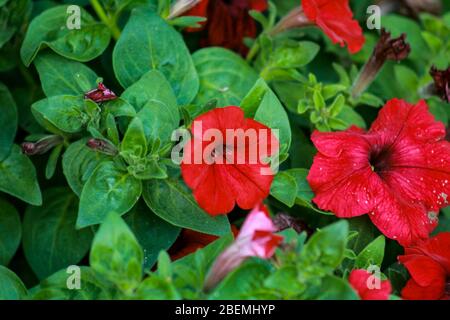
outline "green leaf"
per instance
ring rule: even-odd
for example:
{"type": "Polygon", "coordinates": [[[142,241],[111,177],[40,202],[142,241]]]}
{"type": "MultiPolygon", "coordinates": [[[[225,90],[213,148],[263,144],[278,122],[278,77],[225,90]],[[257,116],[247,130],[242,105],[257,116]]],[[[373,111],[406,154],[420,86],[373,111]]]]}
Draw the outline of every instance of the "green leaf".
{"type": "Polygon", "coordinates": [[[35,115],[39,116],[48,121],[58,129],[68,133],[78,133],[88,121],[88,116],[83,113],[84,105],[84,97],[78,96],[60,95],[62,96],[54,96],[35,102],[32,106],[32,111],[35,115]]]}
{"type": "Polygon", "coordinates": [[[279,172],[275,177],[272,183],[270,193],[271,195],[289,207],[294,206],[297,196],[298,190],[297,184],[295,178],[289,174],[285,172],[279,172]]]}
{"type": "Polygon", "coordinates": [[[261,104],[266,94],[270,89],[266,82],[261,78],[255,83],[255,84],[252,88],[243,99],[240,105],[244,112],[246,117],[253,118],[258,108],[261,104]]]}
{"type": "Polygon", "coordinates": [[[47,180],[51,179],[54,176],[58,162],[61,153],[63,148],[63,144],[61,144],[57,146],[51,151],[45,171],[45,176],[47,180]]]}
{"type": "Polygon", "coordinates": [[[241,101],[253,86],[258,79],[257,73],[238,55],[233,52],[223,48],[214,47],[202,49],[198,51],[192,56],[199,75],[200,81],[200,90],[194,104],[204,104],[213,99],[218,99],[218,106],[240,105],[241,101]]]}
{"type": "Polygon", "coordinates": [[[163,142],[169,142],[174,129],[179,126],[180,119],[180,115],[177,104],[176,98],[170,85],[162,74],[156,70],[151,70],[144,75],[140,80],[131,86],[123,93],[122,98],[132,104],[138,112],[138,116],[143,122],[147,141],[153,141],[157,139],[163,142]]]}
{"type": "Polygon", "coordinates": [[[151,70],[158,70],[165,76],[170,83],[180,105],[187,105],[193,100],[197,93],[199,83],[197,74],[192,59],[184,42],[180,34],[176,31],[154,12],[140,9],[142,10],[134,10],[117,43],[114,49],[113,56],[113,65],[115,74],[121,85],[126,89],[136,82],[145,74],[151,70]]]}
{"type": "Polygon", "coordinates": [[[26,211],[23,224],[23,244],[24,252],[28,262],[33,270],[40,279],[44,279],[60,269],[79,263],[89,250],[93,235],[91,229],[77,230],[75,229],[78,207],[78,198],[67,188],[55,188],[44,191],[43,203],[43,207],[37,207],[29,206],[26,211]]]}
{"type": "Polygon", "coordinates": [[[173,114],[174,116],[178,115],[177,101],[172,88],[164,75],[159,70],[150,70],[143,75],[139,80],[128,87],[121,96],[121,98],[127,101],[139,112],[148,102],[153,101],[159,102],[167,108],[166,112],[173,114]]]}
{"type": "Polygon", "coordinates": [[[21,47],[20,53],[23,63],[27,66],[29,66],[40,50],[46,47],[50,48],[58,54],[67,58],[84,62],[89,61],[101,55],[108,45],[110,40],[110,33],[108,27],[101,23],[96,22],[88,12],[81,8],[81,14],[80,29],[69,30],[67,26],[67,21],[68,17],[67,10],[67,5],[56,6],[43,12],[32,21],[28,29],[21,47]]]}
{"type": "Polygon", "coordinates": [[[344,257],[345,250],[347,243],[349,230],[348,221],[342,220],[317,231],[306,244],[301,254],[301,257],[310,263],[316,263],[331,270],[335,269],[340,264],[344,257]]]}
{"type": "Polygon", "coordinates": [[[144,125],[144,129],[146,138],[150,141],[154,141],[158,140],[162,143],[170,142],[172,135],[173,131],[179,126],[179,115],[174,116],[173,114],[169,113],[165,105],[157,101],[149,101],[140,111],[136,116],[141,119],[144,125]]]}
{"type": "Polygon", "coordinates": [[[320,46],[313,42],[305,41],[299,42],[290,42],[283,45],[275,49],[270,58],[269,68],[281,68],[286,69],[295,68],[299,68],[304,66],[311,62],[316,56],[319,51],[320,46]]]}
{"type": "Polygon", "coordinates": [[[365,269],[372,265],[376,265],[380,267],[383,261],[384,256],[385,244],[385,240],[384,236],[380,235],[380,236],[367,245],[358,255],[355,261],[355,268],[361,269],[365,269]]]}
{"type": "Polygon", "coordinates": [[[16,133],[18,124],[18,114],[16,104],[7,87],[0,82],[0,115],[1,113],[0,122],[0,161],[6,158],[9,154],[11,150],[16,133]]]}
{"type": "Polygon", "coordinates": [[[117,98],[115,99],[110,101],[104,102],[104,110],[115,117],[135,117],[136,115],[136,111],[133,105],[132,105],[122,98],[117,98]]]}
{"type": "Polygon", "coordinates": [[[341,120],[344,124],[345,125],[337,126],[333,126],[334,129],[339,130],[344,130],[348,128],[353,125],[354,125],[360,128],[365,128],[367,127],[365,122],[363,118],[352,108],[348,106],[344,106],[339,114],[336,118],[337,120],[341,120]]]}
{"type": "Polygon", "coordinates": [[[19,246],[22,234],[22,228],[20,218],[18,213],[16,209],[10,204],[6,201],[0,198],[0,265],[7,266],[16,252],[19,246]]]}
{"type": "Polygon", "coordinates": [[[396,82],[402,90],[401,92],[398,92],[398,97],[406,100],[411,103],[415,103],[419,98],[418,90],[419,88],[419,79],[415,72],[409,68],[403,65],[395,65],[394,68],[396,82]]]}
{"type": "Polygon", "coordinates": [[[145,135],[143,124],[140,118],[134,118],[129,125],[121,144],[121,152],[125,154],[125,153],[129,153],[136,156],[140,158],[144,157],[147,153],[147,141],[145,135]]]}
{"type": "Polygon", "coordinates": [[[145,182],[144,187],[143,194],[145,201],[152,211],[161,218],[176,226],[191,229],[199,232],[221,236],[227,234],[230,230],[229,222],[226,216],[213,217],[209,215],[198,206],[191,193],[181,180],[169,178],[165,180],[152,180],[145,182]]]}
{"type": "Polygon", "coordinates": [[[80,196],[84,185],[89,178],[100,163],[110,158],[102,153],[96,152],[85,145],[89,139],[85,138],[70,144],[63,156],[63,171],[69,185],[76,195],[80,196]]]}
{"type": "Polygon", "coordinates": [[[144,251],[144,268],[149,269],[153,266],[161,250],[168,250],[176,240],[180,232],[180,228],[174,226],[168,223],[157,216],[147,207],[143,201],[139,201],[135,206],[124,218],[136,237],[144,251]]]}
{"type": "Polygon", "coordinates": [[[90,255],[90,264],[92,268],[102,276],[118,286],[124,293],[129,294],[138,286],[142,279],[144,256],[143,251],[133,233],[124,221],[115,212],[111,212],[106,215],[105,221],[103,222],[95,236],[90,255]]]}
{"type": "Polygon", "coordinates": [[[11,152],[7,158],[0,162],[0,190],[18,198],[32,205],[41,205],[42,201],[41,194],[36,175],[35,169],[32,163],[21,151],[20,147],[13,145],[11,152]]]}
{"type": "Polygon", "coordinates": [[[254,259],[245,263],[236,270],[230,273],[218,286],[210,296],[209,299],[218,300],[231,300],[256,299],[265,292],[262,287],[265,280],[269,275],[271,270],[271,265],[263,260],[254,259]]]}
{"type": "Polygon", "coordinates": [[[327,275],[322,281],[321,289],[321,293],[315,299],[322,300],[360,300],[359,296],[346,280],[337,277],[332,275],[327,275]]]}
{"type": "Polygon", "coordinates": [[[81,95],[96,87],[97,74],[82,63],[67,59],[51,52],[45,52],[38,55],[34,62],[39,75],[44,93],[48,97],[62,95],[81,95]]]}
{"type": "Polygon", "coordinates": [[[266,93],[255,115],[254,119],[266,125],[271,129],[276,129],[280,131],[278,137],[280,144],[280,154],[287,153],[290,147],[291,143],[291,130],[288,116],[285,110],[275,94],[271,90],[266,93]]]}
{"type": "Polygon", "coordinates": [[[113,288],[105,284],[91,267],[81,266],[79,270],[79,274],[77,274],[78,270],[64,269],[59,271],[44,280],[42,280],[38,286],[32,289],[31,296],[33,300],[107,300],[113,298],[113,288]],[[80,275],[80,289],[69,289],[68,284],[76,283],[76,281],[71,282],[70,277],[76,277],[80,275]]]}
{"type": "Polygon", "coordinates": [[[77,228],[82,228],[101,223],[109,212],[115,212],[120,215],[127,213],[133,207],[140,197],[142,190],[142,185],[140,181],[136,179],[127,172],[120,170],[114,162],[110,161],[105,161],[98,166],[89,178],[83,188],[80,199],[80,204],[77,222],[77,228]]]}
{"type": "Polygon", "coordinates": [[[18,300],[26,298],[27,294],[27,290],[25,286],[16,274],[10,270],[0,265],[0,300],[18,300]]]}
{"type": "Polygon", "coordinates": [[[181,299],[175,287],[172,283],[158,275],[154,274],[147,278],[142,282],[137,290],[136,297],[134,298],[145,300],[179,300],[181,299]]]}

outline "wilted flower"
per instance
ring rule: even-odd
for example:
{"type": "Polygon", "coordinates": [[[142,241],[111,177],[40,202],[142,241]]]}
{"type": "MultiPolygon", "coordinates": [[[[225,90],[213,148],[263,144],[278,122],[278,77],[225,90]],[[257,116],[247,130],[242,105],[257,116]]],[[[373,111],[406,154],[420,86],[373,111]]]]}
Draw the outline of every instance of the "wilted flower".
{"type": "Polygon", "coordinates": [[[257,31],[256,23],[249,14],[249,10],[264,11],[267,9],[267,0],[202,0],[183,15],[188,16],[192,16],[207,17],[207,21],[202,29],[194,29],[190,28],[186,31],[193,32],[199,31],[206,29],[205,35],[201,40],[201,46],[221,46],[237,52],[244,55],[248,52],[248,48],[243,42],[244,38],[255,38],[257,31]]]}
{"type": "Polygon", "coordinates": [[[369,60],[365,65],[362,70],[352,89],[352,96],[357,97],[364,92],[367,87],[373,82],[387,60],[393,60],[398,62],[407,58],[411,50],[410,46],[406,41],[406,33],[397,38],[391,38],[391,34],[384,29],[381,30],[381,35],[377,43],[369,60]]]}
{"type": "Polygon", "coordinates": [[[250,257],[258,257],[264,259],[269,259],[274,254],[275,250],[283,241],[283,237],[275,234],[276,228],[271,219],[267,210],[264,205],[258,205],[249,213],[236,239],[230,247],[229,247],[217,258],[210,271],[205,282],[205,290],[207,291],[213,288],[228,274],[235,269],[246,259],[250,257]]]}
{"type": "Polygon", "coordinates": [[[430,71],[430,73],[434,80],[435,90],[435,91],[440,97],[443,100],[450,103],[450,67],[449,67],[445,70],[439,70],[435,67],[433,66],[430,71]]]}

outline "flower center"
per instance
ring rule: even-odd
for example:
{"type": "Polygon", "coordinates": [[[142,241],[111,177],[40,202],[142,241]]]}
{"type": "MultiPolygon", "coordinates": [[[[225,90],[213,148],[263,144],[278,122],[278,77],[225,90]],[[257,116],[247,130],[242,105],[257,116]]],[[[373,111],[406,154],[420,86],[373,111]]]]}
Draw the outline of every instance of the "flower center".
{"type": "Polygon", "coordinates": [[[233,153],[233,148],[225,144],[220,144],[222,145],[216,145],[216,147],[212,150],[211,154],[211,158],[215,160],[215,162],[223,163],[228,160],[228,158],[232,157],[233,153]]]}
{"type": "Polygon", "coordinates": [[[377,173],[381,173],[382,171],[386,171],[390,166],[390,154],[389,149],[380,149],[382,150],[372,152],[370,155],[369,159],[370,165],[371,165],[373,170],[377,173]]]}

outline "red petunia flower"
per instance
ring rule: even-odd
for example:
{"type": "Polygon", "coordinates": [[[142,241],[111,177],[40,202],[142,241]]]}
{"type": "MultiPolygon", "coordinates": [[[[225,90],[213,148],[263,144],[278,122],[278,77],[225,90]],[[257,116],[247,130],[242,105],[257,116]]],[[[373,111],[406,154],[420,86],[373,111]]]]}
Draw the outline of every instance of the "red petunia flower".
{"type": "MultiPolygon", "coordinates": [[[[252,38],[256,36],[257,30],[256,23],[249,14],[249,10],[256,10],[261,12],[267,10],[267,0],[201,0],[200,3],[183,15],[188,16],[199,16],[208,18],[203,29],[206,29],[206,36],[202,39],[201,46],[217,46],[224,47],[237,52],[243,55],[247,54],[248,48],[243,44],[243,39],[247,37],[252,38]]],[[[189,29],[186,31],[198,31],[202,29],[189,29]]]]}
{"type": "Polygon", "coordinates": [[[409,247],[405,249],[405,255],[399,257],[399,261],[404,264],[411,276],[411,278],[403,289],[401,293],[403,299],[416,300],[437,300],[441,299],[446,300],[450,300],[450,232],[445,232],[438,235],[413,247],[409,247]]]}
{"type": "Polygon", "coordinates": [[[382,280],[378,278],[374,275],[367,271],[362,269],[358,269],[351,272],[348,280],[350,284],[357,293],[359,297],[363,300],[388,300],[392,290],[391,285],[389,280],[382,280]]]}
{"type": "Polygon", "coordinates": [[[446,131],[443,124],[435,120],[424,101],[420,102],[415,106],[394,98],[386,104],[368,132],[354,127],[345,131],[328,133],[314,132],[311,139],[319,151],[307,178],[315,195],[314,201],[321,209],[334,212],[336,216],[343,218],[355,217],[368,213],[372,221],[382,233],[404,245],[409,245],[420,239],[426,239],[437,224],[437,216],[439,209],[448,205],[448,196],[450,192],[450,143],[445,140],[446,131]]]}
{"type": "Polygon", "coordinates": [[[273,180],[273,175],[269,165],[265,160],[278,152],[278,141],[268,127],[252,119],[245,119],[243,109],[233,106],[211,110],[195,119],[192,126],[192,139],[185,145],[183,159],[181,165],[181,170],[184,181],[194,192],[194,196],[200,206],[207,212],[212,215],[228,214],[236,204],[243,209],[251,209],[269,195],[270,187],[273,180]]]}
{"type": "Polygon", "coordinates": [[[350,53],[355,53],[361,50],[365,42],[362,29],[357,21],[353,17],[353,12],[352,12],[349,4],[349,0],[302,0],[302,5],[304,12],[308,19],[312,21],[323,30],[328,37],[335,43],[339,43],[342,47],[347,43],[350,53]]]}

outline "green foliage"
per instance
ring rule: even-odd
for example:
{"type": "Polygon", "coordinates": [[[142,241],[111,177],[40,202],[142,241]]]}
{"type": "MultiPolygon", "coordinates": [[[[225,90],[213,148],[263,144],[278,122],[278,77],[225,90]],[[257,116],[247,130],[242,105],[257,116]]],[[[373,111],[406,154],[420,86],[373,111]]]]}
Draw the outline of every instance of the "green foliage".
{"type": "Polygon", "coordinates": [[[117,78],[123,87],[127,88],[136,82],[146,73],[151,70],[157,70],[164,74],[171,85],[176,96],[179,104],[184,105],[190,103],[194,98],[198,89],[198,77],[191,58],[187,49],[180,35],[162,19],[153,12],[146,10],[134,10],[121,36],[114,49],[113,59],[114,71],[117,78]],[[157,39],[165,39],[161,42],[157,39]]]}
{"type": "Polygon", "coordinates": [[[16,252],[19,246],[22,234],[22,227],[19,215],[17,211],[11,204],[4,200],[0,199],[0,265],[7,266],[12,258],[16,252]]]}
{"type": "MultiPolygon", "coordinates": [[[[205,36],[221,39],[211,27],[213,17],[175,16],[172,11],[174,2],[167,0],[98,0],[56,1],[0,0],[0,299],[68,300],[151,299],[197,300],[202,299],[291,299],[356,300],[360,298],[347,280],[351,270],[380,267],[383,277],[389,279],[393,288],[391,299],[397,299],[410,276],[407,270],[396,261],[403,247],[381,235],[368,216],[342,220],[318,208],[313,201],[315,195],[307,179],[316,151],[310,139],[312,131],[341,131],[353,126],[368,129],[387,100],[396,97],[414,104],[424,98],[435,118],[447,127],[450,115],[448,105],[434,91],[430,68],[446,69],[450,62],[450,6],[445,2],[442,16],[421,13],[414,19],[394,13],[383,15],[382,24],[395,38],[405,31],[412,50],[408,58],[400,62],[388,61],[364,91],[355,93],[356,85],[379,37],[379,32],[365,30],[366,44],[358,54],[352,55],[326,37],[320,28],[298,28],[276,34],[277,22],[300,4],[298,0],[269,0],[266,12],[249,11],[249,16],[259,24],[256,38],[239,39],[249,48],[246,57],[227,48],[235,45],[209,46],[205,36]],[[232,231],[241,227],[248,212],[237,207],[228,215],[213,216],[204,211],[183,179],[179,164],[171,160],[176,129],[189,130],[194,119],[209,111],[227,106],[240,106],[246,117],[267,126],[277,135],[280,151],[267,160],[275,172],[265,204],[271,214],[284,213],[277,217],[277,227],[284,223],[283,240],[271,258],[247,257],[228,271],[214,288],[204,289],[215,262],[235,240],[232,231]],[[69,29],[69,20],[74,18],[68,5],[80,5],[80,29],[69,29]],[[37,154],[19,146],[24,141],[49,146],[37,154]]],[[[369,0],[353,0],[351,4],[355,18],[366,20],[369,0]]],[[[434,234],[450,231],[450,209],[444,208],[434,234]]],[[[211,167],[209,173],[239,183],[237,175],[211,167]]],[[[227,193],[246,192],[229,185],[217,185],[227,193]]],[[[226,28],[243,26],[235,21],[226,28]]],[[[241,247],[236,254],[247,252],[241,247]]]]}
{"type": "Polygon", "coordinates": [[[87,229],[79,230],[75,229],[78,207],[78,199],[71,191],[66,188],[47,189],[44,194],[42,207],[29,206],[25,214],[23,224],[23,247],[26,258],[33,270],[40,279],[44,279],[59,270],[78,263],[87,253],[90,247],[93,234],[91,230],[87,229]]]}
{"type": "Polygon", "coordinates": [[[67,5],[62,5],[47,10],[34,19],[31,23],[29,27],[21,48],[20,54],[23,62],[28,67],[41,49],[48,47],[60,55],[67,58],[84,62],[89,61],[99,56],[105,50],[109,43],[110,39],[110,32],[104,24],[96,22],[92,16],[82,8],[81,11],[81,21],[82,29],[69,29],[66,24],[67,18],[67,5]]]}

